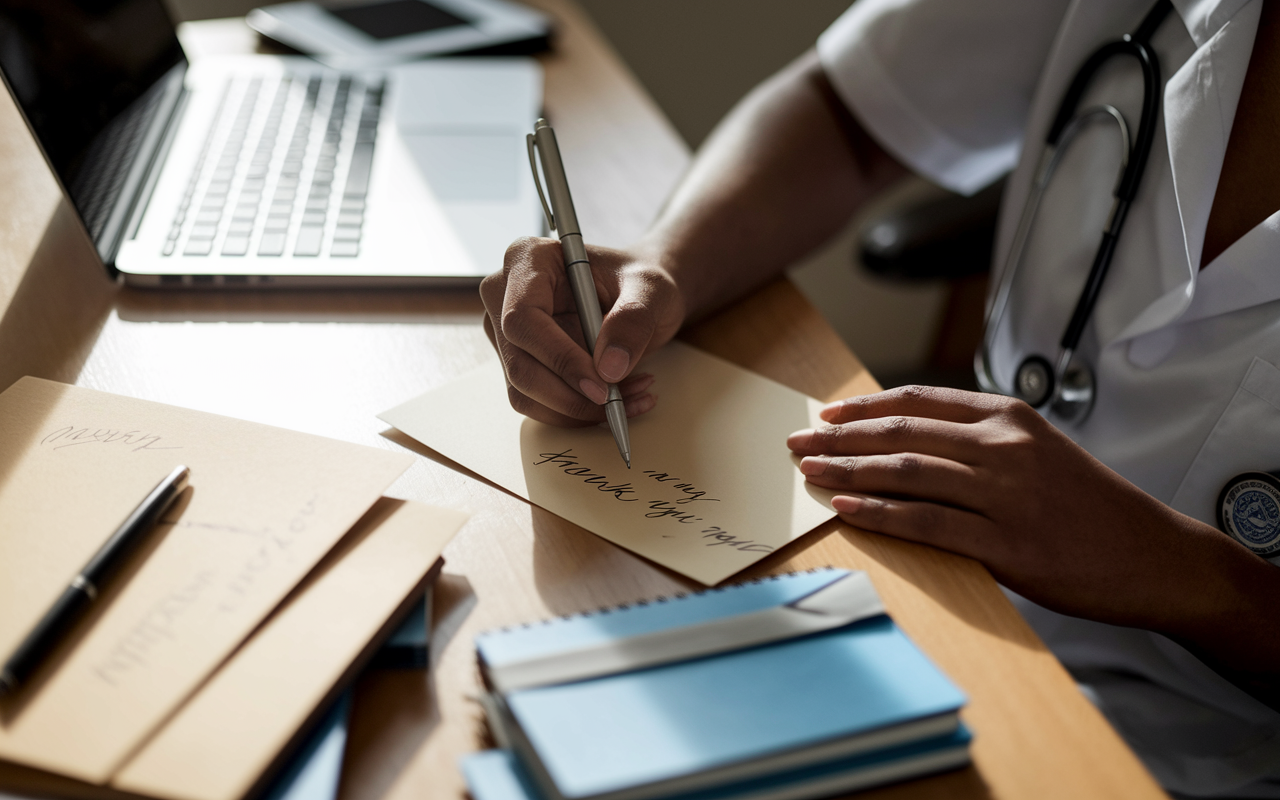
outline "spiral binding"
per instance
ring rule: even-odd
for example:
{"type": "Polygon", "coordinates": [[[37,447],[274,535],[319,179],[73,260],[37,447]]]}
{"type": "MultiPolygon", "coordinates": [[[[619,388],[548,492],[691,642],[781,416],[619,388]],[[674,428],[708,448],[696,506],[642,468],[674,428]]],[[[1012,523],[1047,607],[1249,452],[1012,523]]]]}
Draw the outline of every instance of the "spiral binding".
{"type": "Polygon", "coordinates": [[[553,623],[629,610],[633,607],[643,607],[653,603],[664,603],[689,597],[723,592],[774,581],[784,577],[799,574],[810,574],[837,569],[829,564],[825,566],[760,577],[749,581],[710,588],[697,592],[679,592],[672,595],[661,595],[650,600],[644,599],[612,606],[605,606],[577,613],[555,616],[532,622],[520,623],[482,631],[477,636],[484,636],[507,632],[517,629],[528,629],[538,625],[548,625],[553,623]]]}

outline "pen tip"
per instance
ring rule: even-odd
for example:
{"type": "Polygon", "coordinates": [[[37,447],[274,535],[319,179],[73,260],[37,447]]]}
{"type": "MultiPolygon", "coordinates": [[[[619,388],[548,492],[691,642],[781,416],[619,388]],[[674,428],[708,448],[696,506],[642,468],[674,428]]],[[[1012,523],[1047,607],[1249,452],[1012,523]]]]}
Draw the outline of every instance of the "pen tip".
{"type": "Polygon", "coordinates": [[[624,460],[626,464],[628,469],[631,469],[631,461],[629,457],[630,456],[624,456],[624,460]]]}

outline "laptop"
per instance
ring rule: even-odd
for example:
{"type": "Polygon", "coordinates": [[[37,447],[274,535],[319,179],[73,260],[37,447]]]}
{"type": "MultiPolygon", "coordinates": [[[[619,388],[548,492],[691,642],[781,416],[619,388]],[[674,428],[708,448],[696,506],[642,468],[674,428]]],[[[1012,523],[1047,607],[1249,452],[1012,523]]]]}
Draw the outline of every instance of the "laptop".
{"type": "Polygon", "coordinates": [[[299,56],[240,56],[187,61],[161,0],[0,0],[0,73],[107,268],[131,285],[162,287],[242,287],[472,285],[500,266],[506,245],[521,235],[542,233],[542,213],[527,164],[524,137],[541,109],[541,72],[536,62],[526,58],[440,59],[375,70],[335,70],[299,56]]]}

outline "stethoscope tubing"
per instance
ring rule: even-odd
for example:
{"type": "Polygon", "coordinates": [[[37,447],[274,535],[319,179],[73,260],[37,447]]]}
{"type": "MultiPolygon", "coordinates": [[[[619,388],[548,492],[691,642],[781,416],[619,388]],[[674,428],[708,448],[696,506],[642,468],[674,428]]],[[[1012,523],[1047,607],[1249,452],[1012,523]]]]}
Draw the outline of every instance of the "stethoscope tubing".
{"type": "MultiPolygon", "coordinates": [[[[1093,52],[1073,77],[1046,136],[1045,145],[1028,198],[985,319],[983,337],[975,359],[975,373],[981,390],[1021,396],[1018,378],[1009,392],[1001,388],[993,373],[990,358],[996,333],[1006,314],[1012,288],[1020,268],[1033,223],[1050,180],[1065,151],[1085,124],[1100,118],[1111,118],[1117,125],[1121,141],[1121,166],[1113,194],[1113,203],[1087,278],[1060,341],[1057,365],[1052,368],[1052,390],[1036,403],[1037,407],[1047,402],[1054,411],[1063,397],[1064,380],[1104,285],[1130,207],[1135,198],[1148,160],[1157,125],[1161,80],[1159,62],[1147,42],[1172,8],[1170,0],[1159,0],[1133,34],[1105,44],[1093,52]],[[1131,139],[1125,118],[1113,105],[1092,106],[1078,112],[1080,102],[1099,69],[1116,56],[1131,56],[1139,63],[1143,78],[1143,100],[1137,135],[1131,139]]],[[[1088,414],[1094,399],[1093,373],[1087,366],[1081,364],[1086,386],[1076,382],[1070,407],[1061,414],[1078,423],[1088,414]]],[[[1030,356],[1018,369],[1033,361],[1049,363],[1040,356],[1030,356]]]]}
{"type": "MultiPolygon", "coordinates": [[[[1069,119],[1067,127],[1058,133],[1055,144],[1048,144],[1043,152],[1029,196],[1024,208],[996,291],[984,321],[984,335],[975,359],[975,371],[981,390],[992,393],[1015,394],[1001,389],[991,369],[990,356],[999,324],[1003,320],[1033,222],[1037,215],[1042,198],[1059,163],[1077,134],[1094,120],[1109,120],[1115,123],[1119,135],[1121,168],[1127,167],[1131,147],[1128,126],[1121,112],[1113,106],[1098,104],[1069,119]]],[[[1086,284],[1093,282],[1097,291],[1105,274],[1105,265],[1099,270],[1096,257],[1086,284]]],[[[1072,318],[1084,315],[1079,327],[1082,331],[1090,309],[1078,302],[1072,318]]],[[[1064,344],[1063,349],[1074,351],[1075,345],[1068,347],[1064,344]]],[[[1105,256],[1109,258],[1115,243],[1105,256]]],[[[1117,218],[1114,212],[1108,220],[1117,218]]],[[[1118,236],[1112,235],[1112,241],[1118,240],[1118,236]]],[[[1108,230],[1114,230],[1109,223],[1108,230]]]]}

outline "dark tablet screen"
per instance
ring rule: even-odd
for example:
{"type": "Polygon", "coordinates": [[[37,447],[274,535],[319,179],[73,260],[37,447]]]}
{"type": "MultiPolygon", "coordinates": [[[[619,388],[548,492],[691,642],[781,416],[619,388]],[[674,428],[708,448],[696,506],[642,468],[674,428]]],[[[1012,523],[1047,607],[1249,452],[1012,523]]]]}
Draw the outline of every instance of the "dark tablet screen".
{"type": "Polygon", "coordinates": [[[374,38],[382,40],[417,34],[451,27],[471,25],[471,21],[421,0],[387,0],[383,2],[327,9],[335,16],[352,26],[374,38]]]}

